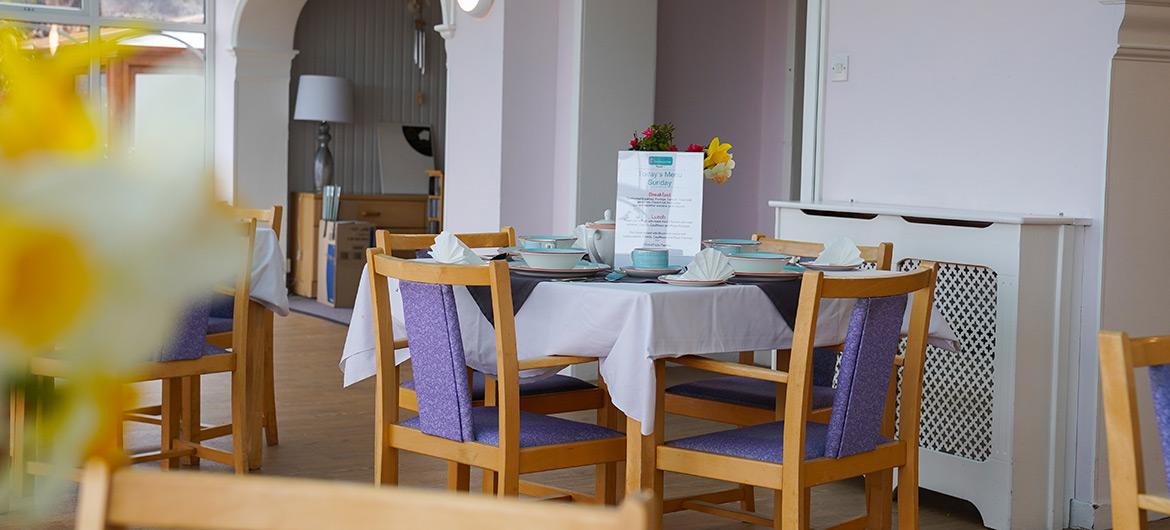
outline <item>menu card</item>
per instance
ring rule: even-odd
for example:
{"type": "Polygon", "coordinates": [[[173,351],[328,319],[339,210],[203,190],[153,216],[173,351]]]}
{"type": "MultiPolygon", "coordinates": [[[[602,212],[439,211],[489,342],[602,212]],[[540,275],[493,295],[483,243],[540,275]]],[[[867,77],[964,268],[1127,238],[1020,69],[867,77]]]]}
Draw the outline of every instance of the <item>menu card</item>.
{"type": "Polygon", "coordinates": [[[670,250],[671,263],[681,263],[701,250],[703,182],[703,153],[620,151],[618,157],[618,174],[615,246],[615,266],[619,267],[632,264],[630,252],[637,248],[662,248],[670,250]]]}

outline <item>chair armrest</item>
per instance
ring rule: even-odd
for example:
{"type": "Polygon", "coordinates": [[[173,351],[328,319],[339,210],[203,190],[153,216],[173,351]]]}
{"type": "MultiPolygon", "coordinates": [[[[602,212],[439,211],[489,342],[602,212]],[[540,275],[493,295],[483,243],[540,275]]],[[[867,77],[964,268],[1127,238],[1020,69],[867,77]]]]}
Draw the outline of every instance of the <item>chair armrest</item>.
{"type": "Polygon", "coordinates": [[[565,356],[554,355],[522,360],[518,361],[518,369],[521,370],[556,367],[580,364],[585,364],[598,361],[597,357],[565,356]]]}
{"type": "Polygon", "coordinates": [[[688,355],[681,357],[664,359],[669,362],[711,372],[779,383],[787,383],[788,377],[788,372],[732,362],[721,361],[700,356],[688,355]]]}
{"type": "Polygon", "coordinates": [[[235,293],[235,289],[233,287],[221,286],[216,286],[214,289],[215,292],[228,296],[234,297],[235,293]]]}

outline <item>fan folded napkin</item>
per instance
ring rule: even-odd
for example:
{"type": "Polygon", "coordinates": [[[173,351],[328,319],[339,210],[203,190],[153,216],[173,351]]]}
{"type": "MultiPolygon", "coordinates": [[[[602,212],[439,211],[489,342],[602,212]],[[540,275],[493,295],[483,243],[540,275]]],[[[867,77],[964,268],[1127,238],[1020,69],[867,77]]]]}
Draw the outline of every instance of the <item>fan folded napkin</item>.
{"type": "Polygon", "coordinates": [[[719,251],[712,248],[706,248],[695,255],[693,260],[686,268],[685,272],[680,275],[680,279],[699,281],[721,281],[729,279],[734,275],[734,271],[726,255],[719,251]]]}
{"type": "Polygon", "coordinates": [[[827,244],[823,250],[812,263],[814,265],[837,266],[857,266],[863,263],[860,251],[855,243],[849,237],[840,237],[827,244]]]}
{"type": "Polygon", "coordinates": [[[477,254],[458,238],[449,232],[443,231],[436,237],[435,242],[431,247],[431,256],[437,263],[450,264],[479,265],[486,261],[477,254]]]}

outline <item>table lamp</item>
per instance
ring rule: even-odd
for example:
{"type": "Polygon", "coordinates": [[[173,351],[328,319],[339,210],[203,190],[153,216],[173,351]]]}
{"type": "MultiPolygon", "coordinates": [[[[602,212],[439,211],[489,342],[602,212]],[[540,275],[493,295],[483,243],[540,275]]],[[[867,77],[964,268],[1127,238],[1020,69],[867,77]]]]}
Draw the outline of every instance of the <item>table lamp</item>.
{"type": "Polygon", "coordinates": [[[314,182],[316,191],[320,193],[324,185],[332,184],[333,176],[333,159],[328,145],[331,139],[329,122],[344,123],[351,123],[353,112],[352,87],[348,80],[340,77],[316,75],[302,75],[299,80],[294,119],[298,120],[319,122],[317,139],[318,143],[314,161],[314,182]]]}

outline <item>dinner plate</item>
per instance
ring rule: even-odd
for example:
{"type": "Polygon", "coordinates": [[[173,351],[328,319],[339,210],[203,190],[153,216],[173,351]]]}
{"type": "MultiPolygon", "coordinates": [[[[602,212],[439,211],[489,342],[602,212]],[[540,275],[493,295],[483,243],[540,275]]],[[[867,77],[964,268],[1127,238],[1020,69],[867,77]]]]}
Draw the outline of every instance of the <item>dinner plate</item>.
{"type": "Polygon", "coordinates": [[[752,280],[786,280],[796,278],[802,276],[803,272],[796,270],[785,270],[777,272],[736,272],[734,277],[752,280]]]}
{"type": "Polygon", "coordinates": [[[821,265],[810,262],[803,262],[799,265],[810,270],[827,271],[850,271],[859,269],[863,264],[848,266],[850,265],[821,265]]]}
{"type": "Polygon", "coordinates": [[[631,266],[622,268],[622,272],[623,272],[632,277],[645,278],[657,278],[662,275],[679,273],[678,272],[684,268],[680,265],[678,266],[669,266],[668,268],[660,269],[650,269],[636,268],[631,266]]]}
{"type": "Polygon", "coordinates": [[[522,261],[515,261],[510,263],[511,270],[520,275],[526,276],[548,278],[582,278],[592,276],[600,272],[608,271],[611,268],[607,265],[603,264],[597,264],[585,261],[581,261],[575,267],[566,269],[558,269],[538,268],[529,266],[522,261]]]}
{"type": "Polygon", "coordinates": [[[682,279],[676,274],[669,274],[657,277],[659,280],[671,285],[694,287],[709,287],[724,284],[726,280],[690,280],[682,279]]]}

